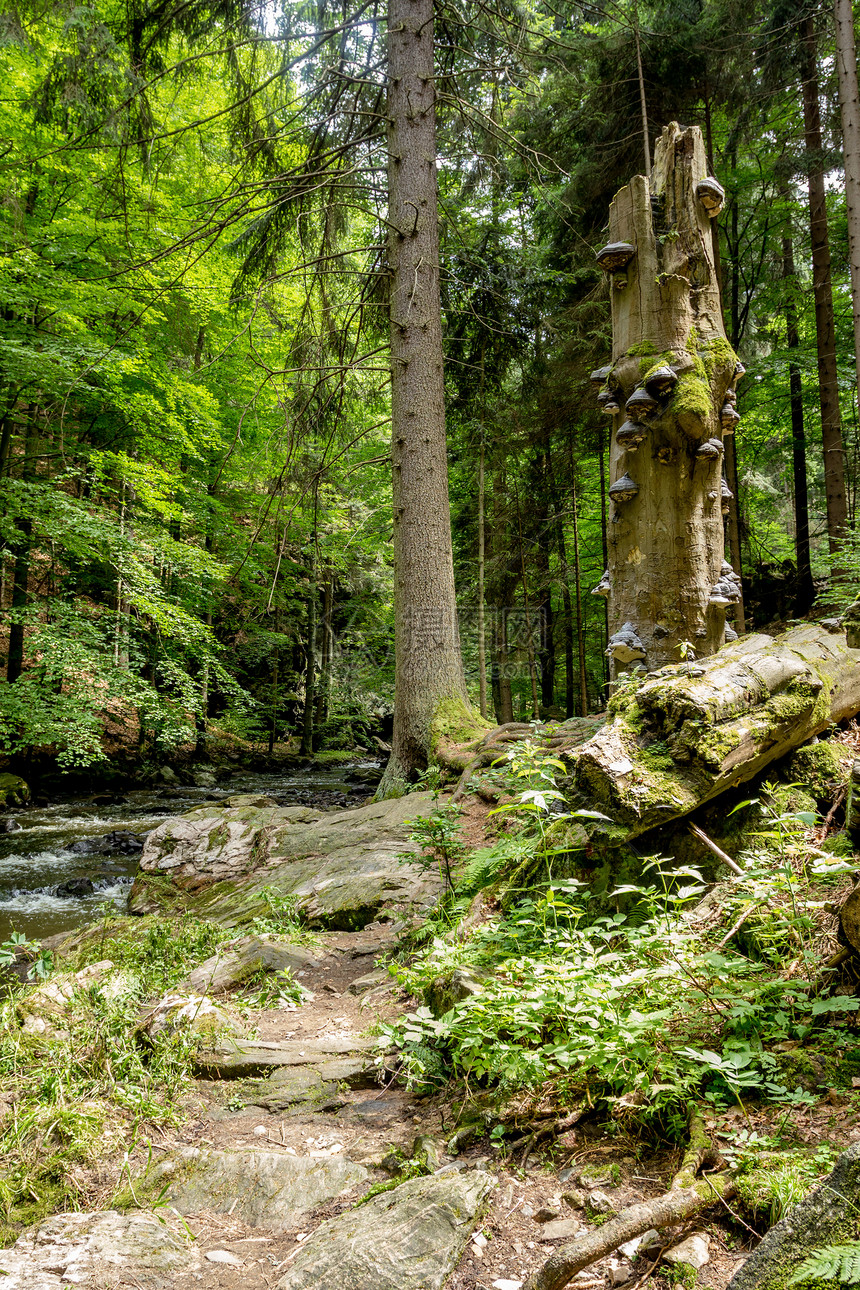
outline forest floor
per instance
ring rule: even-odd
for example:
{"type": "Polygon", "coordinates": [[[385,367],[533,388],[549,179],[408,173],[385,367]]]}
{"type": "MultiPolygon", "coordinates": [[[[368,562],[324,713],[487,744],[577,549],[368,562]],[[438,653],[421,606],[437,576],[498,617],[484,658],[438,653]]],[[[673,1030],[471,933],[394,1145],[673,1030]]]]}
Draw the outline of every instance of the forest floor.
{"type": "MultiPolygon", "coordinates": [[[[484,1246],[469,1244],[448,1284],[448,1290],[490,1290],[496,1280],[521,1281],[567,1238],[547,1239],[546,1214],[578,1220],[584,1229],[592,1224],[584,1208],[566,1204],[582,1169],[616,1209],[663,1194],[680,1162],[680,1150],[656,1149],[593,1118],[561,1137],[547,1154],[533,1156],[523,1171],[484,1138],[453,1157],[445,1147],[461,1118],[463,1101],[448,1096],[418,1097],[388,1078],[382,1086],[343,1091],[335,1108],[268,1113],[253,1103],[261,1082],[244,1080],[198,1081],[186,1107],[189,1118],[182,1129],[162,1135],[158,1152],[189,1146],[241,1151],[262,1150],[322,1158],[337,1152],[372,1169],[393,1152],[409,1160],[416,1135],[430,1135],[439,1143],[439,1166],[487,1170],[499,1181],[479,1230],[488,1238],[484,1246]]],[[[271,1007],[254,1013],[256,1034],[267,1041],[359,1038],[415,1005],[393,981],[361,995],[350,993],[351,985],[391,951],[392,937],[384,925],[353,933],[322,933],[319,939],[330,955],[302,975],[302,984],[313,996],[293,1012],[271,1007]]],[[[202,1251],[228,1251],[242,1261],[232,1266],[207,1262],[194,1281],[213,1290],[269,1290],[319,1224],[354,1205],[363,1188],[318,1208],[289,1230],[253,1228],[224,1212],[202,1211],[184,1216],[202,1251]]],[[[715,1113],[710,1128],[724,1151],[778,1138],[812,1150],[824,1146],[830,1155],[860,1139],[860,1093],[829,1093],[814,1106],[795,1108],[745,1106],[715,1113]]],[[[710,1262],[699,1272],[697,1284],[710,1290],[723,1290],[761,1235],[733,1206],[661,1233],[661,1245],[667,1249],[694,1231],[710,1238],[710,1262]]],[[[657,1251],[644,1262],[615,1255],[595,1264],[571,1283],[580,1290],[618,1285],[664,1288],[677,1283],[677,1271],[660,1265],[657,1251]]]]}

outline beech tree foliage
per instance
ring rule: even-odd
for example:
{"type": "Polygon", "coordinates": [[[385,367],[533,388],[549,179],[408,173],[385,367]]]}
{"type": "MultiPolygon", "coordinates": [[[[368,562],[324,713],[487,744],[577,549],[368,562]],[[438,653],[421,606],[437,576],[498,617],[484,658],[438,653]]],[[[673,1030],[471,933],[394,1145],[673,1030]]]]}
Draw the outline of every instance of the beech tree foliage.
{"type": "Polygon", "coordinates": [[[135,757],[204,742],[213,727],[268,747],[291,737],[307,750],[390,739],[396,678],[399,708],[391,782],[407,779],[433,759],[438,727],[468,729],[480,707],[500,721],[600,710],[608,681],[606,604],[591,594],[608,564],[609,429],[588,380],[610,351],[610,291],[596,260],[614,193],[640,171],[670,121],[701,127],[709,168],[727,192],[713,240],[727,339],[748,371],[736,397],[741,424],[723,468],[732,498],[723,553],[743,577],[736,631],[846,600],[856,559],[857,378],[849,252],[856,214],[844,197],[858,184],[850,108],[844,4],[838,29],[829,5],[646,0],[634,7],[574,2],[435,7],[431,52],[428,10],[410,47],[406,34],[421,0],[387,13],[372,0],[355,8],[206,2],[119,5],[97,0],[92,5],[7,3],[0,17],[0,503],[1,735],[3,751],[77,767],[109,756],[108,728],[135,757]],[[397,133],[420,134],[415,149],[429,186],[419,193],[397,133]],[[406,457],[414,462],[409,504],[413,557],[403,551],[406,457]],[[398,105],[397,88],[414,74],[427,102],[398,105]],[[419,635],[426,647],[424,673],[405,677],[419,635]]]}

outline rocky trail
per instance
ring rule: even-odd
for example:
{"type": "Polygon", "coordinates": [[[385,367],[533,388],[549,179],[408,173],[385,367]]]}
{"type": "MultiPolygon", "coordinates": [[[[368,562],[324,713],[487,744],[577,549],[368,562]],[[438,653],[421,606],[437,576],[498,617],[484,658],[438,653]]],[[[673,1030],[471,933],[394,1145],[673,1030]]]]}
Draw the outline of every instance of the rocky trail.
{"type": "MultiPolygon", "coordinates": [[[[381,963],[396,941],[391,925],[373,924],[358,932],[323,932],[312,946],[271,946],[273,963],[287,956],[309,997],[299,1006],[254,1012],[254,1039],[224,1040],[200,1054],[191,1114],[182,1130],[162,1136],[151,1154],[138,1149],[128,1163],[139,1210],[57,1215],[26,1233],[0,1259],[7,1290],[56,1290],[74,1284],[101,1290],[151,1290],[192,1285],[211,1290],[417,1290],[516,1290],[553,1250],[615,1210],[661,1193],[676,1161],[669,1156],[644,1162],[596,1134],[561,1138],[551,1159],[532,1158],[525,1170],[498,1160],[484,1139],[453,1155],[446,1149],[458,1126],[458,1108],[443,1097],[417,1098],[398,1085],[372,1030],[405,1009],[406,1000],[381,963]],[[407,1160],[420,1160],[427,1172],[415,1178],[400,1175],[407,1160]],[[373,1187],[378,1193],[356,1208],[373,1187]]],[[[743,1261],[743,1252],[729,1250],[717,1226],[701,1223],[660,1236],[662,1250],[697,1232],[690,1258],[706,1256],[697,1284],[722,1290],[743,1261]]],[[[637,1283],[644,1269],[629,1248],[599,1262],[571,1282],[580,1289],[637,1283]]],[[[193,976],[206,974],[211,993],[229,1001],[231,973],[205,964],[193,976]]],[[[234,958],[240,960],[249,938],[237,938],[234,958]]]]}

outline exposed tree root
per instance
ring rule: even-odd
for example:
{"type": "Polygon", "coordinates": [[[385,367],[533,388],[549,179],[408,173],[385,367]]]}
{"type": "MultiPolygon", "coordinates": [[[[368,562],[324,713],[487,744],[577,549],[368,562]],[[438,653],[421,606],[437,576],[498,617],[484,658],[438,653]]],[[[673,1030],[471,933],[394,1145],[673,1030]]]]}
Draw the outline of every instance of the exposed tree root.
{"type": "Polygon", "coordinates": [[[659,1229],[679,1222],[736,1194],[735,1176],[727,1171],[696,1180],[696,1173],[703,1164],[714,1163],[719,1159],[698,1111],[692,1110],[690,1121],[690,1142],[669,1191],[655,1199],[630,1206],[601,1227],[590,1230],[572,1242],[557,1249],[525,1283],[524,1290],[562,1290],[577,1273],[614,1251],[620,1245],[653,1228],[659,1229]]]}
{"type": "Polygon", "coordinates": [[[523,1152],[519,1167],[524,1170],[532,1153],[539,1147],[555,1139],[576,1126],[584,1114],[585,1109],[581,1108],[565,1116],[557,1118],[526,1132],[512,1147],[511,1153],[512,1158],[521,1146],[524,1146],[523,1152]]]}
{"type": "Polygon", "coordinates": [[[732,1174],[724,1172],[699,1181],[692,1188],[671,1190],[659,1198],[628,1207],[603,1226],[591,1230],[567,1245],[561,1247],[525,1282],[524,1290],[562,1290],[578,1272],[611,1253],[620,1245],[653,1228],[658,1229],[681,1221],[736,1193],[736,1181],[732,1174]]]}

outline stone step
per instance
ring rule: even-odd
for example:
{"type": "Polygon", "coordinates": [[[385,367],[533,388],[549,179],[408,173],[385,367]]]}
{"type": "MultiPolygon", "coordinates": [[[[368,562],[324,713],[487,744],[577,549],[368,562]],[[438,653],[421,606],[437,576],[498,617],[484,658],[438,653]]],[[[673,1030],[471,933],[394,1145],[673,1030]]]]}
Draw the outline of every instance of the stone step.
{"type": "Polygon", "coordinates": [[[226,1039],[217,1048],[199,1051],[194,1058],[194,1073],[198,1076],[211,1079],[233,1079],[251,1076],[282,1067],[318,1066],[335,1058],[381,1052],[379,1040],[372,1038],[333,1037],[329,1038],[287,1041],[279,1043],[252,1040],[226,1039]]]}

